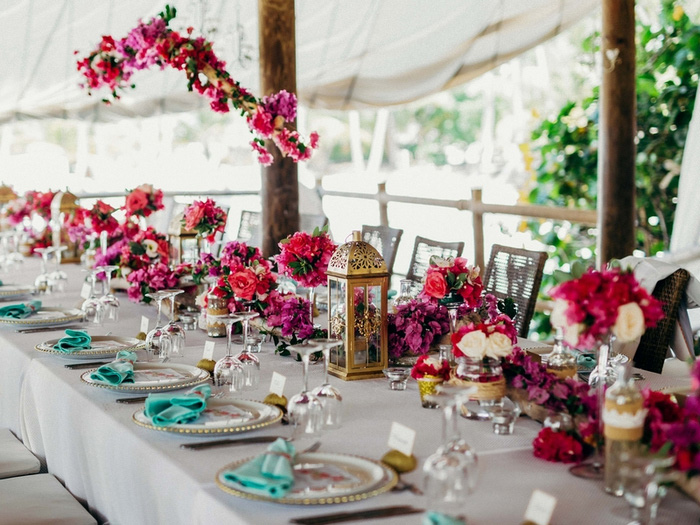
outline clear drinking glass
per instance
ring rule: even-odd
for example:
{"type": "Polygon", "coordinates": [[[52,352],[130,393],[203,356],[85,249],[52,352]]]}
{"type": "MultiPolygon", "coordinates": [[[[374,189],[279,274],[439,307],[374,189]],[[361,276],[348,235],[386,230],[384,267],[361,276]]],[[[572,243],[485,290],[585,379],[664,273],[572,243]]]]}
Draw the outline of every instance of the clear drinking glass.
{"type": "Polygon", "coordinates": [[[233,393],[242,392],[245,378],[242,363],[232,354],[232,337],[233,325],[241,319],[237,313],[235,314],[227,314],[214,316],[210,316],[212,321],[226,325],[227,331],[227,344],[226,355],[216,363],[214,370],[213,383],[217,392],[213,397],[225,397],[233,393]]]}
{"type": "Polygon", "coordinates": [[[97,275],[100,272],[96,269],[91,269],[89,278],[90,280],[91,289],[89,297],[84,301],[81,308],[84,314],[85,322],[99,325],[103,325],[104,315],[104,306],[98,297],[96,289],[97,275]]]}
{"type": "Polygon", "coordinates": [[[620,471],[624,488],[624,497],[630,506],[632,521],[627,525],[655,525],[659,506],[668,489],[665,482],[671,482],[674,475],[670,470],[675,462],[675,456],[658,457],[650,454],[625,457],[622,463],[620,471]]]}
{"type": "Polygon", "coordinates": [[[36,248],[33,250],[41,256],[41,273],[36,277],[34,285],[37,292],[40,293],[50,293],[50,275],[47,270],[48,264],[48,257],[53,250],[50,246],[45,248],[36,248]]]}
{"type": "Polygon", "coordinates": [[[250,352],[247,343],[248,341],[249,327],[250,320],[259,316],[259,312],[249,311],[236,312],[236,314],[243,323],[243,349],[236,357],[242,364],[244,371],[244,390],[255,390],[259,384],[260,370],[260,362],[257,356],[250,352]]]}
{"type": "Polygon", "coordinates": [[[68,246],[58,246],[53,248],[52,253],[54,253],[54,270],[49,275],[49,280],[52,291],[60,293],[64,292],[65,290],[68,277],[65,271],[61,270],[61,261],[63,252],[67,250],[68,246]]]}
{"type": "Polygon", "coordinates": [[[168,333],[164,329],[165,326],[162,323],[162,300],[167,296],[169,292],[164,290],[160,290],[145,295],[156,301],[158,309],[156,325],[147,335],[146,340],[146,351],[148,362],[157,359],[162,362],[167,360],[170,352],[171,344],[171,340],[168,333]]]}
{"type": "Polygon", "coordinates": [[[288,407],[289,422],[293,429],[293,439],[297,440],[306,437],[312,437],[317,436],[321,433],[323,426],[323,407],[321,403],[308,389],[308,371],[311,354],[319,349],[315,346],[304,344],[297,344],[290,347],[298,352],[301,358],[303,366],[303,384],[301,392],[295,395],[289,400],[288,407]]]}
{"type": "Polygon", "coordinates": [[[100,273],[104,273],[105,277],[105,284],[103,290],[104,294],[100,299],[104,307],[104,322],[117,323],[119,320],[119,312],[120,304],[119,300],[111,291],[111,283],[112,273],[120,267],[116,265],[97,266],[96,268],[100,273]]]}
{"type": "Polygon", "coordinates": [[[338,390],[330,384],[329,379],[328,366],[331,350],[342,345],[342,340],[325,338],[309,339],[309,345],[315,346],[322,351],[324,359],[324,383],[311,392],[321,402],[323,409],[323,427],[327,429],[340,428],[342,424],[342,396],[338,390]]]}
{"type": "Polygon", "coordinates": [[[186,340],[185,330],[183,326],[175,322],[175,306],[176,304],[175,297],[180,294],[184,293],[184,290],[176,289],[171,290],[164,290],[168,294],[164,297],[170,299],[170,311],[169,322],[164,328],[165,332],[169,335],[171,342],[169,358],[179,358],[184,356],[184,351],[186,340]]]}

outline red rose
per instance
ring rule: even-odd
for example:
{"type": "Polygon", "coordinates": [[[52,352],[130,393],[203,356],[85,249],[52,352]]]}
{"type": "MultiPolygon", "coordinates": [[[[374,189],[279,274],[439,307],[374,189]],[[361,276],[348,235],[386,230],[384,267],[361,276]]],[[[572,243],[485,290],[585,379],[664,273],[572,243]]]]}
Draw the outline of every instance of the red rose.
{"type": "Polygon", "coordinates": [[[245,300],[251,300],[255,294],[257,286],[257,279],[254,273],[249,269],[244,269],[229,276],[228,281],[233,291],[237,298],[245,300]]]}
{"type": "Polygon", "coordinates": [[[575,438],[565,432],[556,432],[548,427],[541,430],[533,442],[534,452],[535,457],[541,458],[548,461],[570,463],[575,463],[580,462],[583,458],[583,448],[581,443],[575,438]]]}
{"type": "Polygon", "coordinates": [[[204,208],[195,204],[187,208],[184,216],[185,218],[185,226],[187,230],[194,230],[199,224],[204,216],[204,208]]]}
{"type": "Polygon", "coordinates": [[[430,296],[441,300],[446,295],[448,290],[446,281],[442,274],[438,272],[428,272],[424,288],[424,292],[430,296]]]}
{"type": "Polygon", "coordinates": [[[148,196],[144,191],[137,188],[127,195],[126,200],[125,207],[129,215],[133,215],[139,213],[143,214],[148,204],[148,196]]]}

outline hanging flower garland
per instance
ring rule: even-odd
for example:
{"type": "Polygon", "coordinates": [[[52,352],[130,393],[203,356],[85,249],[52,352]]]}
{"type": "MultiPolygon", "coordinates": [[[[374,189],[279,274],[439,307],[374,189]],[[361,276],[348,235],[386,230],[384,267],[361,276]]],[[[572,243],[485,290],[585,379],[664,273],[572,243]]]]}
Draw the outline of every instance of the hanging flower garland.
{"type": "Polygon", "coordinates": [[[120,98],[118,91],[136,87],[129,81],[135,71],[147,69],[155,65],[163,69],[167,66],[184,71],[188,79],[188,90],[194,90],[211,100],[210,105],[214,111],[224,113],[229,111],[231,106],[245,116],[250,130],[256,136],[250,144],[257,154],[259,162],[265,166],[273,164],[273,156],[265,147],[265,139],[272,140],[282,154],[291,158],[296,162],[309,159],[313,150],[318,147],[318,133],[312,132],[307,144],[297,131],[285,127],[285,123],[293,123],[296,117],[297,101],[296,96],[283,90],[278,93],[258,99],[231,77],[225,68],[225,63],[216,57],[212,49],[212,43],[201,37],[191,38],[192,28],[187,28],[187,37],[169,28],[169,23],[176,15],[176,9],[166,5],[165,10],[147,22],[141,22],[124,38],[117,40],[110,36],[103,36],[98,47],[77,62],[77,69],[86,79],[84,86],[89,92],[107,86],[111,91],[111,96],[115,101],[120,98]]]}

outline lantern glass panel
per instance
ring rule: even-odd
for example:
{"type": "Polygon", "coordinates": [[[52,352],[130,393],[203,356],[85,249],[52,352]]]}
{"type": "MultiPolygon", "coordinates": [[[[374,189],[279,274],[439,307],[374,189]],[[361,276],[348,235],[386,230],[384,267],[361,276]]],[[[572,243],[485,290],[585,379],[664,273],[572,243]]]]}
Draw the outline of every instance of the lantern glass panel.
{"type": "Polygon", "coordinates": [[[379,285],[373,285],[368,287],[368,307],[366,315],[367,317],[366,323],[371,327],[371,334],[368,338],[368,365],[373,366],[381,364],[382,360],[381,350],[382,346],[381,312],[382,298],[382,287],[379,285]]]}
{"type": "MultiPolygon", "coordinates": [[[[346,324],[346,282],[329,277],[329,311],[331,332],[328,337],[344,340],[344,336],[346,324]]],[[[331,350],[330,359],[330,363],[342,367],[346,367],[346,353],[344,345],[331,350]]]]}

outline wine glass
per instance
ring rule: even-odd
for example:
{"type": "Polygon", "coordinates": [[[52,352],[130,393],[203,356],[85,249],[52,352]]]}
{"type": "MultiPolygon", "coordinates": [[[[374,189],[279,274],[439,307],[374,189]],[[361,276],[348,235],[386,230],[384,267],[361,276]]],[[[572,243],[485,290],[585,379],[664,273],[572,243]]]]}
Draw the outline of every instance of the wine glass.
{"type": "Polygon", "coordinates": [[[162,322],[162,300],[167,296],[169,292],[165,290],[161,290],[146,294],[146,296],[156,301],[158,307],[158,311],[156,321],[156,326],[147,334],[146,341],[146,352],[148,361],[152,361],[156,358],[163,362],[167,360],[170,352],[171,344],[171,340],[168,333],[164,329],[162,322]]]}
{"type": "Polygon", "coordinates": [[[624,489],[624,498],[630,506],[632,521],[627,525],[654,525],[660,502],[667,492],[666,482],[672,481],[674,475],[670,470],[676,460],[675,456],[657,456],[650,454],[645,454],[637,456],[626,454],[621,459],[620,472],[624,489]]]}
{"type": "Polygon", "coordinates": [[[96,286],[98,270],[96,269],[91,269],[89,277],[91,287],[89,296],[83,303],[81,308],[84,314],[85,322],[98,325],[102,325],[104,318],[104,306],[97,296],[96,286]]]}
{"type": "Polygon", "coordinates": [[[298,352],[301,358],[303,366],[303,384],[301,392],[293,396],[288,403],[288,409],[289,421],[293,428],[293,439],[299,439],[303,437],[312,437],[317,436],[321,432],[323,425],[323,408],[321,402],[313,394],[308,391],[308,371],[310,359],[310,355],[317,350],[316,346],[305,344],[296,344],[291,347],[298,352]]]}
{"type": "Polygon", "coordinates": [[[467,496],[475,490],[478,474],[478,461],[476,453],[461,436],[458,429],[458,410],[475,389],[439,385],[438,390],[441,394],[428,396],[430,400],[437,403],[443,410],[443,442],[436,452],[427,458],[423,467],[424,490],[427,509],[453,517],[460,517],[467,496]]]}
{"type": "Polygon", "coordinates": [[[170,319],[168,323],[164,328],[171,340],[170,357],[175,358],[183,357],[186,339],[185,331],[183,327],[175,322],[175,306],[176,304],[175,297],[180,294],[184,293],[184,290],[176,289],[171,290],[164,290],[169,293],[164,297],[170,299],[170,319]]]}
{"type": "Polygon", "coordinates": [[[37,292],[40,293],[50,293],[50,277],[47,269],[48,257],[53,249],[49,247],[43,248],[36,248],[33,250],[41,256],[41,273],[36,277],[34,285],[37,292]]]}
{"type": "Polygon", "coordinates": [[[259,358],[250,352],[247,344],[248,340],[249,323],[251,319],[259,316],[259,313],[254,311],[243,311],[235,313],[243,324],[243,349],[236,357],[242,364],[244,371],[245,378],[243,390],[255,390],[259,384],[260,366],[259,358]]]}
{"type": "Polygon", "coordinates": [[[232,314],[228,314],[207,316],[214,322],[226,325],[227,333],[227,342],[226,355],[216,363],[214,370],[213,382],[218,391],[213,397],[224,397],[231,393],[239,392],[243,389],[245,378],[243,366],[239,360],[232,355],[232,337],[233,325],[241,319],[238,313],[232,314]]]}
{"type": "Polygon", "coordinates": [[[96,268],[100,273],[104,273],[105,277],[104,294],[100,299],[104,307],[104,320],[107,322],[112,322],[117,323],[119,319],[119,310],[120,304],[119,300],[111,291],[111,281],[113,272],[119,269],[119,266],[115,265],[107,265],[96,267],[96,268]]]}
{"type": "Polygon", "coordinates": [[[53,271],[49,275],[49,280],[51,287],[51,289],[60,293],[64,292],[65,290],[68,277],[65,271],[61,270],[61,266],[62,253],[69,248],[66,246],[57,246],[52,249],[54,256],[54,262],[55,266],[53,271]]]}
{"type": "Polygon", "coordinates": [[[342,346],[343,342],[342,340],[326,338],[310,339],[308,344],[321,349],[324,359],[324,380],[323,384],[313,390],[312,394],[318,398],[323,407],[323,426],[325,429],[340,428],[342,424],[342,396],[338,390],[330,384],[329,379],[328,366],[332,349],[342,346]]]}

